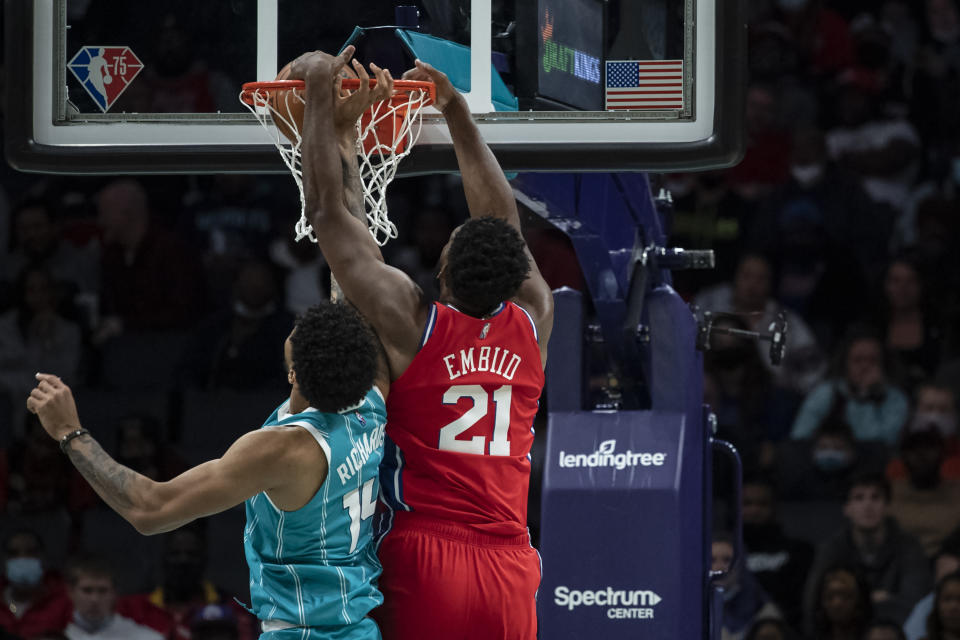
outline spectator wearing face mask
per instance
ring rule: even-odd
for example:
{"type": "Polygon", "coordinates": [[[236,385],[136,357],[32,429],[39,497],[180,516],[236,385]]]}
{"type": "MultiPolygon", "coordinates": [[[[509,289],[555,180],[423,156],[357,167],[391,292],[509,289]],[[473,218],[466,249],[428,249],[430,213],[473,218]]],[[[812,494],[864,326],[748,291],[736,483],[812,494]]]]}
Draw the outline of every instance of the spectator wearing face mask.
{"type": "Polygon", "coordinates": [[[64,633],[69,640],[164,640],[164,636],[158,632],[116,612],[117,594],[113,571],[104,559],[91,555],[79,557],[72,561],[68,573],[68,594],[73,606],[73,613],[64,633]]]}
{"type": "Polygon", "coordinates": [[[840,416],[833,415],[824,420],[809,441],[789,441],[780,444],[775,465],[780,496],[786,500],[806,500],[836,502],[844,502],[851,480],[863,474],[881,472],[885,463],[885,446],[881,443],[856,441],[850,427],[840,416]]]}
{"type": "Polygon", "coordinates": [[[0,627],[10,633],[23,638],[30,638],[48,631],[61,631],[69,618],[70,604],[66,596],[63,581],[56,574],[44,570],[42,540],[34,531],[22,530],[13,533],[6,539],[3,548],[5,573],[0,582],[0,595],[3,601],[0,610],[0,627]]]}
{"type": "Polygon", "coordinates": [[[907,471],[907,478],[895,480],[892,484],[893,489],[890,512],[897,520],[905,532],[914,536],[920,541],[928,555],[933,555],[950,533],[960,525],[960,479],[945,480],[941,474],[942,463],[945,456],[945,441],[935,424],[928,424],[917,429],[907,429],[900,444],[901,458],[907,471]]]}
{"type": "Polygon", "coordinates": [[[808,438],[827,415],[838,413],[851,427],[857,440],[878,440],[894,446],[908,415],[908,402],[905,394],[887,380],[883,341],[869,328],[854,328],[840,351],[837,366],[840,374],[814,388],[805,399],[795,419],[791,435],[795,439],[808,438]]]}
{"type": "Polygon", "coordinates": [[[864,575],[870,590],[870,599],[876,608],[883,611],[884,616],[902,623],[915,605],[927,592],[933,583],[928,561],[918,541],[900,528],[896,520],[889,516],[890,487],[882,474],[868,474],[856,478],[852,481],[843,510],[847,525],[819,546],[808,580],[804,595],[804,608],[807,613],[807,620],[812,620],[816,603],[817,589],[827,568],[843,562],[850,563],[864,575]]]}
{"type": "MultiPolygon", "coordinates": [[[[951,388],[936,382],[926,382],[919,385],[915,391],[915,409],[907,429],[911,431],[924,429],[932,425],[939,431],[943,438],[944,447],[939,476],[945,480],[953,480],[960,479],[960,444],[957,433],[958,416],[955,396],[951,388]]],[[[894,458],[889,464],[886,471],[888,477],[892,480],[907,478],[907,469],[901,458],[894,458]]]]}

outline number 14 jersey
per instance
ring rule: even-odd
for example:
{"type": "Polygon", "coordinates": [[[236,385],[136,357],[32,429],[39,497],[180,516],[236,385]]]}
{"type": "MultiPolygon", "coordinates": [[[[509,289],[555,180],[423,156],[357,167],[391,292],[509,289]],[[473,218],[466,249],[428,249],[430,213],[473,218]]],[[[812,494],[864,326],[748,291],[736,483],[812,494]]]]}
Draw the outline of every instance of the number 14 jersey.
{"type": "Polygon", "coordinates": [[[393,382],[387,403],[388,421],[381,474],[382,498],[388,509],[383,527],[388,529],[393,511],[408,511],[468,525],[493,535],[513,536],[526,532],[526,517],[533,425],[544,380],[537,334],[531,316],[519,306],[508,301],[485,320],[465,314],[451,306],[433,303],[418,352],[405,372],[393,382]]]}

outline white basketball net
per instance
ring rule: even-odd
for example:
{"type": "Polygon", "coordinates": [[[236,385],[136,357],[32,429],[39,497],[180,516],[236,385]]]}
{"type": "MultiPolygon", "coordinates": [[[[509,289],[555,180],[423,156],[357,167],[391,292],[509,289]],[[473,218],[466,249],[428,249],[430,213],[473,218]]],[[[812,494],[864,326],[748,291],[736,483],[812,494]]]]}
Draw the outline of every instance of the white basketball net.
{"type": "MultiPolygon", "coordinates": [[[[402,90],[399,95],[407,97],[406,101],[395,103],[384,101],[373,105],[370,110],[372,116],[366,124],[361,123],[364,118],[358,119],[356,150],[359,160],[359,168],[364,204],[369,230],[378,245],[383,246],[390,239],[397,237],[396,225],[388,219],[386,195],[388,185],[395,179],[398,163],[409,154],[420,134],[423,108],[428,103],[429,93],[423,90],[402,90]],[[376,126],[385,123],[387,135],[395,127],[392,138],[381,140],[376,126]],[[399,140],[405,140],[404,150],[398,154],[395,149],[399,140]],[[389,125],[396,118],[396,126],[389,125]]],[[[271,105],[268,89],[256,89],[252,96],[251,104],[241,98],[242,103],[249,109],[269,133],[285,164],[290,170],[300,192],[301,216],[295,227],[297,241],[306,237],[316,244],[317,240],[306,217],[301,157],[302,136],[296,123],[285,117],[271,105]],[[280,121],[297,137],[293,144],[272,123],[280,121]]],[[[286,101],[297,100],[304,104],[303,91],[289,90],[283,94],[286,101]]],[[[290,114],[289,103],[285,112],[290,114]]]]}

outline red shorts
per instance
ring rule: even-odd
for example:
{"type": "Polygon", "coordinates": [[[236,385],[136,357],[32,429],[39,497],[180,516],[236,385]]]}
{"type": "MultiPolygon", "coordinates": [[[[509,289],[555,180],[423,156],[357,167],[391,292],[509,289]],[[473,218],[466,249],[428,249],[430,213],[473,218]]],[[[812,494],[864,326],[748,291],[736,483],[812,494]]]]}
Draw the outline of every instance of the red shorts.
{"type": "Polygon", "coordinates": [[[463,526],[405,512],[397,512],[392,528],[381,543],[378,555],[384,568],[378,585],[384,596],[384,604],[370,613],[377,622],[385,640],[535,640],[537,627],[535,599],[540,580],[540,560],[538,552],[530,546],[529,536],[504,537],[485,534],[463,526]]]}

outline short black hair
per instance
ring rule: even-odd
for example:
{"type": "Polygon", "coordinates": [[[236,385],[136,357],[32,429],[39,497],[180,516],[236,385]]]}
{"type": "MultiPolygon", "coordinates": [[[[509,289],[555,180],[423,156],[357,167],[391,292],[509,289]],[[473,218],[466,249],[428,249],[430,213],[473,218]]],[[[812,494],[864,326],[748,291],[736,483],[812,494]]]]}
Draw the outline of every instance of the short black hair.
{"type": "Polygon", "coordinates": [[[927,448],[942,448],[946,445],[944,439],[938,428],[934,425],[921,423],[920,427],[916,429],[905,429],[900,440],[899,451],[904,452],[927,448]]]}
{"type": "Polygon", "coordinates": [[[892,365],[889,352],[885,345],[885,341],[881,332],[877,327],[871,324],[861,322],[848,327],[844,334],[839,347],[834,354],[831,366],[833,375],[839,379],[844,379],[846,375],[848,356],[855,344],[862,341],[874,342],[880,349],[882,356],[882,364],[884,371],[889,374],[892,365]]]}
{"type": "Polygon", "coordinates": [[[69,561],[67,567],[67,583],[72,586],[76,586],[81,577],[105,578],[109,579],[114,586],[116,586],[116,578],[115,571],[111,563],[105,558],[99,555],[91,553],[85,553],[76,556],[69,561]]]}
{"type": "Polygon", "coordinates": [[[377,367],[377,349],[374,335],[358,312],[346,304],[324,302],[309,308],[297,318],[291,339],[292,353],[292,367],[295,373],[300,392],[313,408],[325,412],[335,412],[360,402],[373,385],[377,367]]]}
{"type": "Polygon", "coordinates": [[[449,247],[446,274],[452,294],[465,312],[480,316],[492,312],[500,303],[513,297],[530,272],[531,266],[525,251],[525,242],[517,229],[503,219],[488,217],[469,219],[456,233],[449,247]]]}
{"type": "Polygon", "coordinates": [[[10,553],[10,546],[15,538],[24,536],[32,539],[35,543],[40,554],[43,554],[45,547],[44,541],[41,535],[34,529],[24,527],[20,527],[11,531],[4,537],[3,544],[3,551],[6,556],[10,553]]]}
{"type": "Polygon", "coordinates": [[[855,475],[850,481],[847,488],[846,496],[846,500],[849,500],[854,489],[864,487],[870,487],[877,488],[884,497],[886,502],[890,502],[892,494],[890,482],[883,473],[872,471],[867,471],[855,475]]]}
{"type": "MultiPolygon", "coordinates": [[[[841,412],[832,409],[817,426],[811,438],[814,442],[820,438],[826,436],[840,438],[852,444],[856,444],[856,438],[852,428],[841,412]]],[[[838,408],[843,409],[843,405],[838,403],[838,408]]]]}
{"type": "Polygon", "coordinates": [[[760,486],[768,489],[773,497],[776,498],[777,486],[774,477],[769,473],[753,469],[743,471],[742,486],[760,486]]]}

